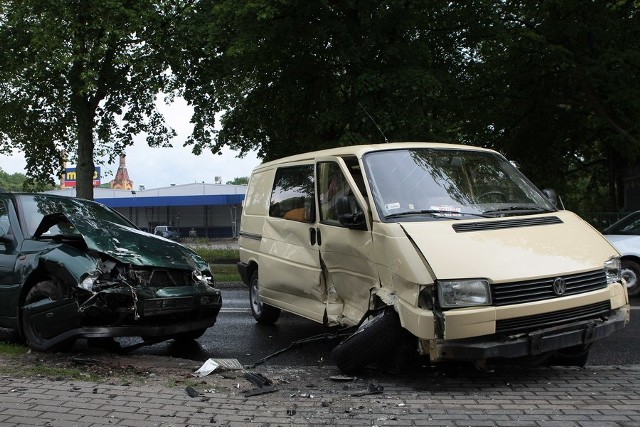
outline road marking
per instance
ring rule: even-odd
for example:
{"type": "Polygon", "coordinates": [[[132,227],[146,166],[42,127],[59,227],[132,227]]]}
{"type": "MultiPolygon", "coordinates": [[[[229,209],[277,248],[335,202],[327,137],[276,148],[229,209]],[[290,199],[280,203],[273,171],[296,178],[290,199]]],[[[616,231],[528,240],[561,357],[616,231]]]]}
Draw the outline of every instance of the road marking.
{"type": "Polygon", "coordinates": [[[252,311],[249,309],[251,308],[226,308],[222,307],[220,311],[222,312],[231,313],[243,313],[252,311]]]}

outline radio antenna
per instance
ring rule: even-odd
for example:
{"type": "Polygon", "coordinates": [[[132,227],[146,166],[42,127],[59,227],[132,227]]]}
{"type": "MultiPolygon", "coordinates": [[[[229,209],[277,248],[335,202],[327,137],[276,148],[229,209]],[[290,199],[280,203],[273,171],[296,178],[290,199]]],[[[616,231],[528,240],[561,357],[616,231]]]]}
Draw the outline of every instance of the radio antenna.
{"type": "Polygon", "coordinates": [[[383,138],[385,143],[387,143],[389,142],[381,129],[373,118],[363,106],[361,103],[358,103],[358,104],[373,123],[381,134],[383,138]]]}

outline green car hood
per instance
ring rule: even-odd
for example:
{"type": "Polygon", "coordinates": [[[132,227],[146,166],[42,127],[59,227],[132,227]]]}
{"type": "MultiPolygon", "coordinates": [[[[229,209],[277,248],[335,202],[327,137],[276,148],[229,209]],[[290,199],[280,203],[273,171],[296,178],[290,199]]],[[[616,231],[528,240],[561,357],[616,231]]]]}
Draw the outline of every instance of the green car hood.
{"type": "Polygon", "coordinates": [[[192,250],[180,244],[158,236],[153,235],[135,228],[128,227],[104,220],[60,213],[56,213],[44,216],[33,238],[39,238],[52,226],[62,222],[68,222],[73,225],[86,244],[89,249],[103,253],[123,263],[141,266],[149,266],[188,270],[209,270],[208,264],[192,250]]]}

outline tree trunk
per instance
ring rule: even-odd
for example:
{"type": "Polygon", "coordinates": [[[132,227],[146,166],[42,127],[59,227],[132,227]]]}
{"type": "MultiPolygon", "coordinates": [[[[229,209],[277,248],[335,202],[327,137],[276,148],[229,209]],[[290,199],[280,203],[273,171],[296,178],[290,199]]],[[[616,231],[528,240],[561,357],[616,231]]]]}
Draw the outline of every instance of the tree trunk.
{"type": "Polygon", "coordinates": [[[93,131],[94,123],[93,118],[95,114],[87,108],[76,112],[77,115],[78,129],[77,168],[76,169],[76,196],[84,199],[93,200],[93,178],[95,171],[95,166],[93,160],[94,148],[93,131]]]}

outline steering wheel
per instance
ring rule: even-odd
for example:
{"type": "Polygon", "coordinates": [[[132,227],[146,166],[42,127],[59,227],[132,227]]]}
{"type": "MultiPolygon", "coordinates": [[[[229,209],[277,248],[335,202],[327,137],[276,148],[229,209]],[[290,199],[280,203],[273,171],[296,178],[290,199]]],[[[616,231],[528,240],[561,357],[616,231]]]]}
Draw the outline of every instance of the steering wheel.
{"type": "Polygon", "coordinates": [[[503,193],[499,191],[496,190],[490,191],[481,194],[477,197],[478,201],[480,201],[485,198],[493,196],[497,196],[497,197],[502,200],[499,201],[506,202],[507,200],[507,196],[503,193]]]}

